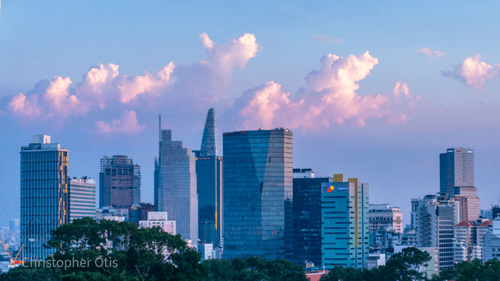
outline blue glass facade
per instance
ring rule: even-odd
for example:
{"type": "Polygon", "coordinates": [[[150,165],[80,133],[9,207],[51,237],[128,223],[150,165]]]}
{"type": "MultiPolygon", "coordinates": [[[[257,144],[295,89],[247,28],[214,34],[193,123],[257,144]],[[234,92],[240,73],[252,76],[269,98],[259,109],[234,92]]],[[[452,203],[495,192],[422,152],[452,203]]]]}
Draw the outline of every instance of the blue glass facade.
{"type": "Polygon", "coordinates": [[[21,233],[21,243],[25,245],[25,257],[29,260],[41,260],[53,254],[55,250],[43,248],[51,236],[51,231],[56,229],[61,225],[67,223],[69,219],[68,205],[68,187],[67,183],[69,150],[60,147],[59,144],[50,144],[50,136],[40,135],[35,135],[31,144],[21,147],[21,166],[20,181],[21,215],[20,227],[21,233]]]}
{"type": "Polygon", "coordinates": [[[198,205],[197,182],[195,157],[190,148],[185,148],[182,141],[172,141],[172,130],[161,130],[160,126],[160,133],[159,156],[155,163],[155,191],[154,208],[156,212],[167,212],[169,220],[175,220],[177,231],[184,240],[191,240],[194,246],[198,241],[198,205]]]}
{"type": "Polygon", "coordinates": [[[259,256],[268,259],[286,258],[292,260],[293,225],[293,133],[287,129],[280,128],[272,130],[259,130],[223,133],[223,155],[224,159],[223,174],[223,181],[224,257],[230,259],[237,257],[259,256]]]}
{"type": "Polygon", "coordinates": [[[322,264],[322,210],[321,206],[322,194],[322,183],[332,183],[334,178],[328,177],[322,178],[293,178],[293,226],[294,230],[293,235],[294,263],[300,264],[304,266],[306,261],[314,263],[315,267],[321,268],[322,264]]]}
{"type": "Polygon", "coordinates": [[[223,246],[221,242],[223,221],[222,223],[222,194],[221,190],[222,186],[222,157],[217,156],[217,145],[216,126],[215,111],[212,107],[208,112],[205,124],[201,147],[201,151],[195,151],[196,161],[197,186],[198,198],[198,237],[201,242],[212,243],[214,248],[223,246]]]}
{"type": "Polygon", "coordinates": [[[361,269],[366,268],[366,260],[369,253],[368,249],[369,245],[369,232],[368,209],[369,205],[368,184],[364,183],[359,183],[356,178],[348,179],[348,182],[343,182],[343,176],[335,175],[333,183],[322,183],[321,205],[322,233],[322,264],[325,268],[330,269],[336,265],[344,267],[351,267],[361,269]]]}

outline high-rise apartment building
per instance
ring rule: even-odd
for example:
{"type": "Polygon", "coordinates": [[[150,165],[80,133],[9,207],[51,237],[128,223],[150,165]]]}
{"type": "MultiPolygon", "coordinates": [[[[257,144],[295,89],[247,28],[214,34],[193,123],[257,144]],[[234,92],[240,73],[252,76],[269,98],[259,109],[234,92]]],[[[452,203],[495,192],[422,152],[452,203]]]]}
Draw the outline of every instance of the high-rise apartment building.
{"type": "Polygon", "coordinates": [[[75,219],[80,219],[86,217],[96,218],[96,190],[95,181],[89,177],[86,176],[79,179],[75,177],[72,179],[68,179],[68,186],[69,208],[69,221],[71,222],[75,219]]]}
{"type": "Polygon", "coordinates": [[[322,183],[333,183],[333,177],[315,177],[314,172],[310,169],[293,169],[293,194],[294,198],[293,203],[293,262],[302,265],[312,262],[316,268],[321,268],[322,264],[322,228],[323,226],[321,213],[322,213],[321,199],[322,191],[322,183]]]}
{"type": "Polygon", "coordinates": [[[290,130],[281,128],[270,130],[257,130],[233,132],[227,132],[223,134],[223,155],[224,159],[223,172],[223,191],[224,251],[223,256],[230,259],[237,257],[259,256],[268,259],[286,258],[292,260],[293,228],[293,135],[290,130]]]}
{"type": "Polygon", "coordinates": [[[492,221],[485,219],[480,219],[476,221],[463,221],[459,223],[454,226],[454,237],[455,241],[454,246],[454,262],[457,263],[465,261],[472,261],[476,259],[483,260],[483,250],[486,232],[488,232],[488,228],[492,225],[492,221]]]}
{"type": "Polygon", "coordinates": [[[54,253],[54,249],[48,249],[43,247],[51,237],[51,231],[56,229],[61,225],[67,223],[69,219],[68,205],[68,188],[67,183],[69,150],[63,148],[57,143],[51,143],[51,138],[47,135],[34,135],[29,146],[22,146],[20,151],[21,159],[20,187],[21,207],[21,217],[20,221],[21,241],[25,248],[25,257],[29,260],[42,260],[54,253]]]}
{"type": "Polygon", "coordinates": [[[212,107],[208,112],[205,124],[203,136],[201,144],[201,150],[194,151],[196,158],[197,189],[198,195],[198,239],[203,242],[211,243],[216,247],[222,247],[222,228],[223,224],[222,219],[222,180],[222,157],[217,155],[217,135],[216,126],[215,111],[212,107]]]}
{"type": "Polygon", "coordinates": [[[369,204],[369,229],[372,233],[380,229],[390,228],[397,233],[403,233],[403,217],[399,207],[392,207],[388,204],[369,204]]]}
{"type": "Polygon", "coordinates": [[[141,179],[140,166],[133,163],[133,160],[123,155],[115,155],[111,158],[104,156],[101,160],[101,170],[99,176],[99,203],[100,208],[107,207],[113,207],[119,209],[129,209],[132,205],[140,203],[140,195],[141,179]]]}
{"type": "Polygon", "coordinates": [[[357,178],[349,178],[347,182],[344,182],[342,174],[335,174],[333,178],[334,183],[322,183],[321,196],[322,242],[321,240],[322,254],[322,266],[330,270],[335,266],[350,267],[361,269],[366,268],[366,261],[369,255],[369,222],[368,218],[369,194],[369,188],[367,183],[359,183],[357,178]]]}
{"type": "Polygon", "coordinates": [[[454,257],[454,251],[453,247],[454,239],[454,227],[459,221],[459,202],[455,201],[453,197],[449,198],[445,195],[440,196],[430,195],[426,195],[424,198],[412,199],[412,226],[417,232],[417,247],[436,247],[438,250],[438,270],[440,271],[453,265],[454,257]]]}
{"type": "Polygon", "coordinates": [[[160,128],[159,156],[155,161],[155,198],[154,207],[156,212],[167,212],[170,219],[176,221],[176,229],[183,239],[191,241],[191,245],[195,246],[198,241],[198,201],[197,186],[196,161],[191,149],[184,147],[183,141],[172,141],[172,130],[161,130],[161,117],[160,119],[160,128]]]}

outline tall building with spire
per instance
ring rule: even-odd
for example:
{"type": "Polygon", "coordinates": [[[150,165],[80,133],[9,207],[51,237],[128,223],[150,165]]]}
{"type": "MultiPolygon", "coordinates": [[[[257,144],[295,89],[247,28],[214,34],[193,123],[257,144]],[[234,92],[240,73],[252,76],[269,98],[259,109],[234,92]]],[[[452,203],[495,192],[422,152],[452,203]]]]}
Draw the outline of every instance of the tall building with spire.
{"type": "Polygon", "coordinates": [[[57,143],[51,143],[51,137],[47,135],[33,135],[32,142],[27,146],[22,146],[20,151],[21,157],[20,190],[21,204],[21,218],[20,223],[21,241],[25,248],[25,257],[29,260],[42,260],[54,253],[54,250],[46,248],[43,245],[47,243],[51,236],[51,232],[69,221],[68,175],[69,151],[61,146],[57,143]]]}
{"type": "Polygon", "coordinates": [[[155,161],[155,174],[154,207],[156,212],[167,212],[169,219],[176,221],[177,233],[179,233],[183,239],[192,241],[190,245],[195,246],[198,240],[198,205],[197,182],[195,157],[192,153],[191,149],[184,147],[183,141],[172,141],[172,130],[161,130],[161,117],[160,117],[159,131],[160,135],[159,148],[159,156],[155,161]]]}
{"type": "Polygon", "coordinates": [[[196,158],[197,188],[199,205],[198,206],[198,237],[201,242],[212,243],[214,247],[223,247],[222,236],[222,210],[223,212],[222,203],[222,157],[217,155],[217,135],[216,126],[215,109],[210,108],[208,112],[205,124],[203,136],[201,144],[201,150],[194,151],[196,158]]]}

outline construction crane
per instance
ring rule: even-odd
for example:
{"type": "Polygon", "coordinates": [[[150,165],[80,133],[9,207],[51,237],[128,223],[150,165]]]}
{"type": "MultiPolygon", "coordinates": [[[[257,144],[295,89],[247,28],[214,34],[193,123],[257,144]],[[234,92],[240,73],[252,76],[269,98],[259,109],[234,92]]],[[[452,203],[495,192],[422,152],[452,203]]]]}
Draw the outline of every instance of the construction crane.
{"type": "Polygon", "coordinates": [[[22,245],[17,254],[15,257],[16,258],[13,258],[8,250],[9,249],[9,245],[4,243],[2,239],[0,237],[0,243],[2,246],[2,247],[7,254],[10,260],[9,268],[17,267],[23,264],[24,264],[24,255],[21,256],[22,260],[18,260],[19,255],[23,249],[24,248],[24,244],[22,245]]]}

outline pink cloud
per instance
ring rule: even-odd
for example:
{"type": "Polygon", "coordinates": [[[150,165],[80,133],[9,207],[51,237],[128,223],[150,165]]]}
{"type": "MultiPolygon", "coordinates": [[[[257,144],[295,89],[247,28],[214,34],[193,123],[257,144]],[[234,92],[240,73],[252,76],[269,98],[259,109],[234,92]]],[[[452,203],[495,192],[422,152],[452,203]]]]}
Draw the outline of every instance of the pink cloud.
{"type": "Polygon", "coordinates": [[[430,59],[434,58],[438,58],[445,55],[445,53],[436,50],[432,51],[430,48],[426,47],[423,47],[425,48],[416,49],[414,52],[414,54],[421,54],[429,58],[430,59]]]}
{"type": "MultiPolygon", "coordinates": [[[[352,122],[361,127],[366,126],[366,119],[382,119],[386,122],[391,123],[406,122],[406,113],[396,109],[397,103],[387,94],[360,96],[355,92],[360,86],[356,83],[369,75],[374,66],[378,63],[378,59],[371,57],[368,52],[356,56],[352,55],[346,58],[342,58],[334,55],[325,55],[320,61],[322,66],[320,70],[310,72],[305,78],[307,87],[300,90],[294,98],[290,98],[290,94],[284,91],[279,83],[272,81],[247,91],[236,102],[236,106],[242,119],[244,128],[254,128],[259,125],[268,128],[279,126],[285,126],[289,128],[316,129],[330,126],[332,123],[341,125],[347,122],[352,122]]],[[[406,83],[398,82],[394,90],[395,96],[402,93],[411,98],[406,83]]]]}
{"type": "Polygon", "coordinates": [[[460,81],[466,85],[472,87],[473,89],[484,90],[484,84],[491,79],[495,77],[500,76],[500,64],[496,64],[495,66],[489,65],[483,61],[481,61],[481,57],[478,53],[474,58],[470,57],[466,58],[462,63],[456,66],[453,71],[442,71],[441,73],[446,77],[450,77],[460,81]]]}
{"type": "Polygon", "coordinates": [[[145,129],[146,125],[139,125],[135,111],[125,111],[120,117],[119,119],[114,119],[109,123],[102,121],[97,121],[96,124],[97,131],[101,133],[130,133],[130,134],[142,132],[145,129]]]}

